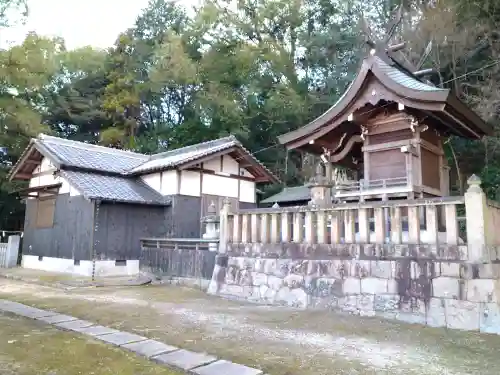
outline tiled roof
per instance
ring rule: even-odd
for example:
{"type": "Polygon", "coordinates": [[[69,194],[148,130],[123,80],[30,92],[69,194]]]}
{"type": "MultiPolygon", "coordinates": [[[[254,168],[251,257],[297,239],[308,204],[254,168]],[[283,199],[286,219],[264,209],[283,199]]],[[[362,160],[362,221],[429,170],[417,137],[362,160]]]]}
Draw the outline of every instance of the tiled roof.
{"type": "Polygon", "coordinates": [[[168,205],[170,200],[146,185],[140,178],[136,178],[106,175],[96,173],[67,170],[62,170],[60,173],[65,179],[88,199],[97,199],[105,201],[110,201],[143,204],[168,205]]]}
{"type": "Polygon", "coordinates": [[[251,158],[255,163],[261,167],[272,177],[272,173],[247,150],[242,145],[234,136],[230,136],[185,147],[153,155],[147,155],[74,141],[41,134],[34,142],[37,146],[51,154],[64,167],[70,167],[92,171],[115,173],[126,176],[150,173],[157,170],[171,168],[184,163],[235,147],[239,148],[251,158]]]}
{"type": "Polygon", "coordinates": [[[146,155],[100,146],[93,145],[80,142],[63,139],[42,134],[35,141],[35,143],[45,149],[58,159],[62,165],[67,166],[90,170],[102,171],[114,173],[122,173],[135,167],[145,162],[150,158],[146,155]]]}
{"type": "Polygon", "coordinates": [[[420,81],[414,77],[408,74],[394,66],[392,66],[383,61],[380,57],[374,56],[376,63],[380,70],[392,80],[400,85],[411,89],[423,91],[448,91],[448,90],[433,86],[420,81]]]}
{"type": "Polygon", "coordinates": [[[142,173],[175,166],[193,160],[236,146],[242,147],[241,143],[233,136],[226,137],[185,147],[153,155],[150,160],[128,171],[128,174],[142,173]]]}
{"type": "Polygon", "coordinates": [[[298,186],[296,187],[286,187],[280,192],[265,199],[260,202],[265,204],[270,203],[293,202],[302,201],[306,201],[310,200],[310,189],[306,186],[298,186]]]}

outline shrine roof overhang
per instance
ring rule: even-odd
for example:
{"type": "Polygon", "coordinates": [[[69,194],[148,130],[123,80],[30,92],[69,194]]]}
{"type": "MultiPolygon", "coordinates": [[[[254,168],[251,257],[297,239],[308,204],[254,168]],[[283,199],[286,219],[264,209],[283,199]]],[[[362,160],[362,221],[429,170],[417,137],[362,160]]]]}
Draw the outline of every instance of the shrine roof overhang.
{"type": "Polygon", "coordinates": [[[465,104],[458,99],[450,90],[436,87],[420,81],[415,77],[387,63],[376,54],[365,59],[356,77],[342,96],[330,109],[303,127],[280,136],[278,141],[289,149],[304,148],[312,141],[333,132],[337,128],[349,121],[349,116],[361,108],[369,104],[376,106],[381,101],[401,103],[410,110],[417,111],[431,117],[446,128],[449,133],[462,137],[472,139],[479,139],[486,135],[491,135],[493,131],[492,127],[485,122],[465,104]],[[385,93],[374,95],[368,92],[369,88],[369,83],[374,81],[383,86],[385,93]]]}

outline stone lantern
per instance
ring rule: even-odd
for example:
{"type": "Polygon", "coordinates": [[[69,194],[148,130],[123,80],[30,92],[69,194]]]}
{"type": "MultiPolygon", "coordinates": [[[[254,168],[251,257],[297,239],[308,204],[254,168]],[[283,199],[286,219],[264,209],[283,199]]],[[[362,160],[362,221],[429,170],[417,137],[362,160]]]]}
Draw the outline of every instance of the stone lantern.
{"type": "Polygon", "coordinates": [[[207,212],[207,216],[205,216],[202,220],[205,224],[205,232],[202,237],[207,240],[215,240],[209,243],[209,251],[214,251],[214,252],[218,251],[218,241],[220,233],[219,226],[220,220],[217,214],[215,205],[213,201],[212,201],[208,208],[207,212]]]}
{"type": "Polygon", "coordinates": [[[311,199],[308,205],[321,206],[326,206],[332,203],[331,191],[332,183],[330,179],[324,173],[324,168],[322,164],[318,163],[316,169],[315,176],[312,177],[307,185],[309,187],[311,199]]]}

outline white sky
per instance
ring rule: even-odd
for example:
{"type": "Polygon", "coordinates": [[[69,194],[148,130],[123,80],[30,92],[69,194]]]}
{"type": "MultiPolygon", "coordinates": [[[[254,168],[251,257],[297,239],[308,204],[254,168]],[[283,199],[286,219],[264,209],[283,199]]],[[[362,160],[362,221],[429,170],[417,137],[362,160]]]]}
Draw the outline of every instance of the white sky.
{"type": "MultiPolygon", "coordinates": [[[[65,39],[67,48],[71,49],[88,45],[101,48],[105,48],[113,45],[119,33],[134,25],[137,16],[143,8],[147,6],[149,0],[29,0],[30,14],[24,25],[18,25],[5,29],[0,29],[0,42],[4,45],[4,43],[20,43],[28,32],[35,31],[38,35],[59,36],[65,39]]],[[[183,4],[189,5],[197,3],[196,0],[182,0],[183,4]]]]}

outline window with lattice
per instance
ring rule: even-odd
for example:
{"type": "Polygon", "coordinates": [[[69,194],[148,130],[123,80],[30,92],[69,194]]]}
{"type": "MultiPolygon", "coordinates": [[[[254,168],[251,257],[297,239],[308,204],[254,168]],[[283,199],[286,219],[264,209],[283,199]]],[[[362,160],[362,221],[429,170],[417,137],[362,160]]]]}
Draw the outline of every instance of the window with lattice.
{"type": "Polygon", "coordinates": [[[41,197],[36,200],[35,225],[36,228],[48,228],[53,227],[55,210],[55,205],[56,201],[54,197],[41,197]]]}

